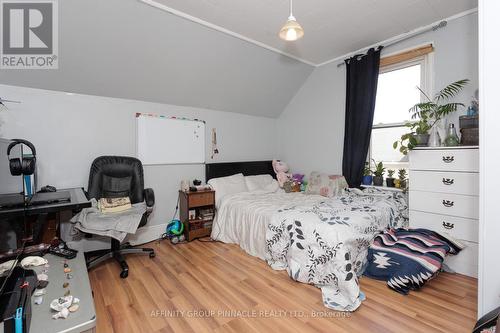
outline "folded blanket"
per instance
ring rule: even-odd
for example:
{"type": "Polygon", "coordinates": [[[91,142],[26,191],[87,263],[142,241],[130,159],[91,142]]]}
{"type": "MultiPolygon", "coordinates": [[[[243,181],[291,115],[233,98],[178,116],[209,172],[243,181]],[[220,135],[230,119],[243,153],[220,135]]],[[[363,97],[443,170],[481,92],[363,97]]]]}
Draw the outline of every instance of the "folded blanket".
{"type": "Polygon", "coordinates": [[[416,290],[420,288],[428,281],[437,275],[441,269],[445,256],[449,254],[458,254],[464,246],[450,237],[446,237],[436,232],[425,229],[390,229],[376,236],[368,251],[368,265],[363,275],[376,279],[387,281],[387,285],[392,289],[403,294],[407,294],[412,290],[416,290]]]}
{"type": "Polygon", "coordinates": [[[143,215],[146,211],[146,206],[145,202],[133,204],[131,208],[125,211],[113,213],[103,213],[98,209],[96,199],[91,199],[92,207],[83,209],[80,213],[74,216],[70,221],[74,223],[76,228],[83,232],[88,233],[105,236],[112,237],[122,242],[128,233],[134,234],[136,231],[139,225],[143,215]]]}

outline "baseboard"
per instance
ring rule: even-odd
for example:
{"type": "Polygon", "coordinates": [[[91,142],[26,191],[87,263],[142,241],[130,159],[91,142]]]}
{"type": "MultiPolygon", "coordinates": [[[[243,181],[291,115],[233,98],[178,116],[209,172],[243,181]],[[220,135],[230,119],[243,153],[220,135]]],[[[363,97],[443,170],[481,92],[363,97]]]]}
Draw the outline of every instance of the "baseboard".
{"type": "Polygon", "coordinates": [[[127,236],[125,240],[126,242],[130,242],[131,245],[137,245],[147,243],[158,239],[166,230],[167,224],[159,224],[159,225],[140,227],[135,234],[127,236]]]}

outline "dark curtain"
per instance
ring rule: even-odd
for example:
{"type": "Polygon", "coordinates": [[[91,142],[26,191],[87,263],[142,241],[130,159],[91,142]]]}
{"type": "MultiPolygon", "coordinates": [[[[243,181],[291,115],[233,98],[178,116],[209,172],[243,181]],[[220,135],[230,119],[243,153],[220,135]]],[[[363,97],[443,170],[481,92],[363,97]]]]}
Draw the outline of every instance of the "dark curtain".
{"type": "Polygon", "coordinates": [[[366,55],[357,55],[349,59],[345,60],[347,71],[346,105],[344,147],[343,154],[343,173],[350,187],[360,187],[364,166],[369,148],[375,105],[380,62],[380,54],[382,47],[380,47],[376,50],[372,48],[368,51],[366,55]]]}

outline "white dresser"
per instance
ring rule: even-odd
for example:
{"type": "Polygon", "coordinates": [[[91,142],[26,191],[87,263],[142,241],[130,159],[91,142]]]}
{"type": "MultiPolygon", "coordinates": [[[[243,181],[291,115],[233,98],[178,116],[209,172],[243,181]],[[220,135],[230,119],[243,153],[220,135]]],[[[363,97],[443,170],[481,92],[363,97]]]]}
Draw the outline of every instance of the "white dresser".
{"type": "Polygon", "coordinates": [[[458,273],[470,276],[477,277],[478,265],[479,185],[479,147],[444,147],[434,148],[427,147],[414,149],[410,153],[409,192],[410,228],[425,228],[448,234],[464,243],[467,247],[456,256],[449,256],[445,262],[449,267],[458,273]]]}

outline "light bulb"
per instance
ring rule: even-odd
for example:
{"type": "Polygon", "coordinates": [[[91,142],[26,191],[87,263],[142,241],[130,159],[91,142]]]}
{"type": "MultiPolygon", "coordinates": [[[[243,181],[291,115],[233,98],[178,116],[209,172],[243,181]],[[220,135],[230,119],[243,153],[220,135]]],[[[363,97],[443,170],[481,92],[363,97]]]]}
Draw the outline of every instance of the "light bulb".
{"type": "Polygon", "coordinates": [[[293,41],[297,39],[297,32],[292,28],[291,28],[287,30],[286,36],[286,40],[291,41],[293,41]]]}

